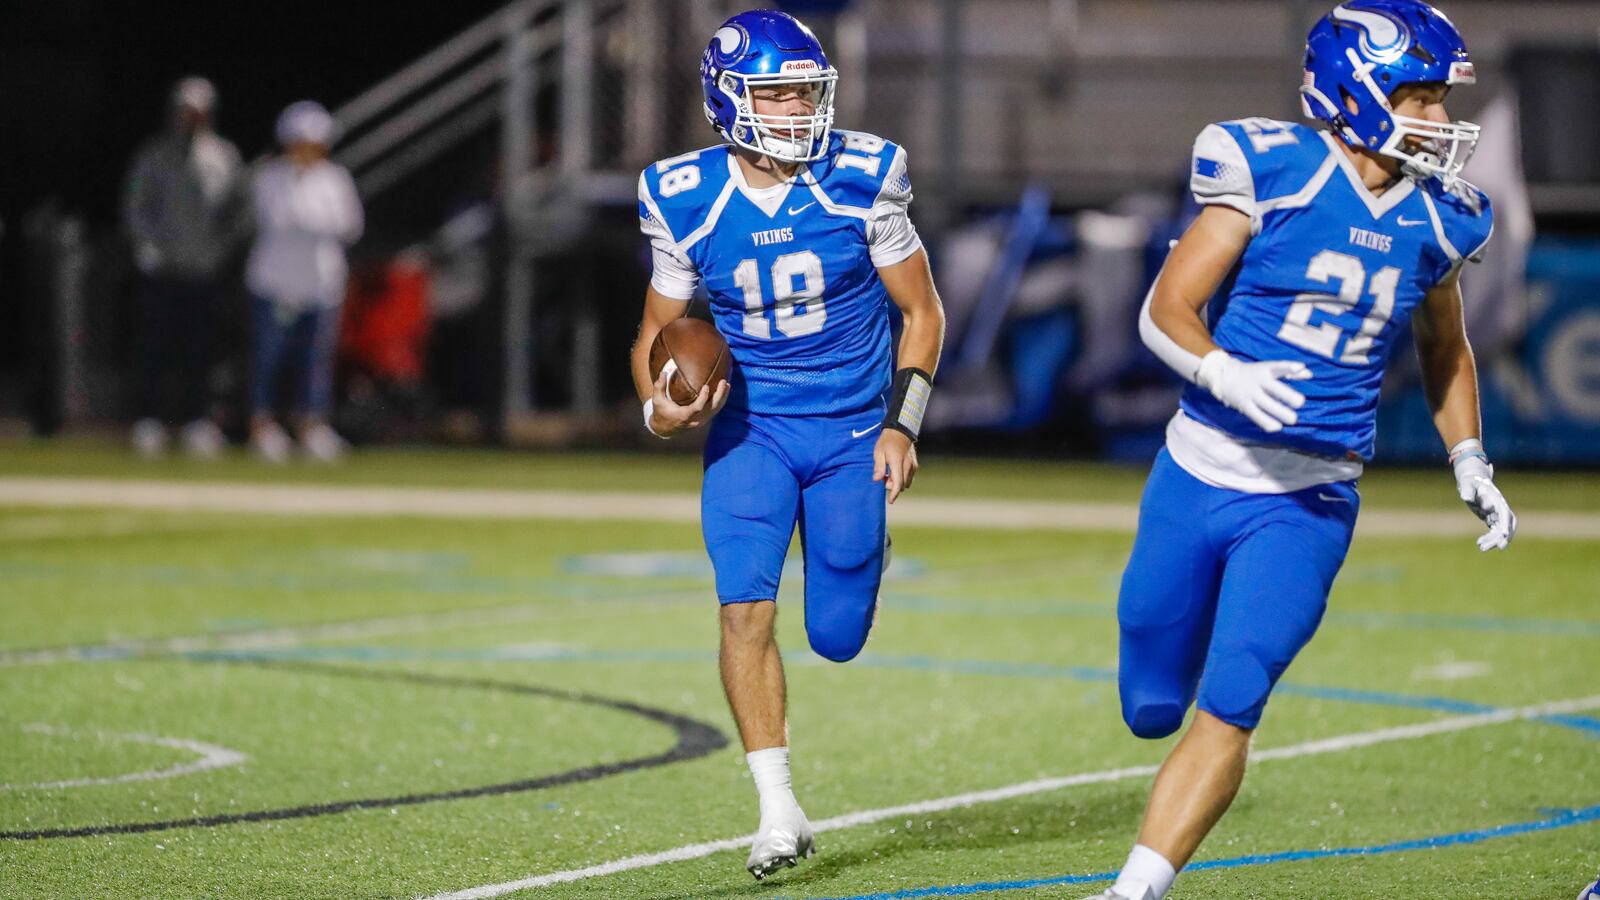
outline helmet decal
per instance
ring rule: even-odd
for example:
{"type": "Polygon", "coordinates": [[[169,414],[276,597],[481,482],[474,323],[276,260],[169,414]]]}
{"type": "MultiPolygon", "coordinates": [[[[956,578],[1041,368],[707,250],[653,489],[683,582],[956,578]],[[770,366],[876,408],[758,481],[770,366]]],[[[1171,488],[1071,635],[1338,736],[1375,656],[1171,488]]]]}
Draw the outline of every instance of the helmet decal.
{"type": "Polygon", "coordinates": [[[727,64],[737,60],[741,52],[749,42],[749,35],[742,26],[737,23],[731,22],[718,29],[713,38],[712,46],[716,51],[717,62],[727,64]]]}
{"type": "Polygon", "coordinates": [[[1373,62],[1390,63],[1397,61],[1409,48],[1411,35],[1401,22],[1380,11],[1355,9],[1345,4],[1335,8],[1330,14],[1334,19],[1351,23],[1361,29],[1359,44],[1362,55],[1373,62]]]}

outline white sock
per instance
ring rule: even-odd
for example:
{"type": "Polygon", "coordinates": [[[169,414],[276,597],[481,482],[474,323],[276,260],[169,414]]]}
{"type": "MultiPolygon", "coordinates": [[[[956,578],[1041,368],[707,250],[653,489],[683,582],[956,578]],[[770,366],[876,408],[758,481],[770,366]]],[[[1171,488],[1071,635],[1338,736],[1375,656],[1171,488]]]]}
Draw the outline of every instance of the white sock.
{"type": "Polygon", "coordinates": [[[1142,844],[1135,844],[1113,887],[1114,892],[1135,900],[1143,900],[1148,890],[1153,900],[1162,900],[1171,888],[1176,876],[1176,869],[1169,861],[1156,851],[1142,844]]]}
{"type": "Polygon", "coordinates": [[[747,753],[747,762],[758,791],[762,818],[766,819],[769,813],[785,809],[790,806],[798,805],[792,790],[788,747],[780,746],[747,753]]]}

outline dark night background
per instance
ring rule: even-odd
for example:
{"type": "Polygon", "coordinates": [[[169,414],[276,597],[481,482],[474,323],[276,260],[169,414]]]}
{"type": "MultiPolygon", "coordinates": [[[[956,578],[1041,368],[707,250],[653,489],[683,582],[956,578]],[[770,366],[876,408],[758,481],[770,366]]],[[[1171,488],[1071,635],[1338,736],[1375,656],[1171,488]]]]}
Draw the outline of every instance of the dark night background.
{"type": "Polygon", "coordinates": [[[185,74],[205,74],[218,86],[217,131],[235,142],[247,159],[271,147],[273,121],[282,107],[299,98],[314,98],[333,108],[502,5],[504,0],[369,3],[295,0],[268,3],[122,2],[115,0],[16,0],[0,5],[0,91],[5,112],[0,132],[0,212],[6,231],[0,259],[0,371],[16,372],[27,354],[19,279],[21,218],[34,205],[53,197],[97,226],[114,223],[122,173],[137,145],[164,124],[169,86],[185,74]]]}

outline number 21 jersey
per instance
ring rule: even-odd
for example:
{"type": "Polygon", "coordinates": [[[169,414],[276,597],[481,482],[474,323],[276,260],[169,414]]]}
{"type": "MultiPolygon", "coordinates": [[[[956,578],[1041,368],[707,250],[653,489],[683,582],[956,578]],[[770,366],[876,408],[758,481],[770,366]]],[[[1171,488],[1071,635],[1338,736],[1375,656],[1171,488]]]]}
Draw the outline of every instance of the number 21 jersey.
{"type": "Polygon", "coordinates": [[[1411,315],[1426,294],[1467,260],[1478,261],[1492,231],[1492,210],[1483,192],[1461,180],[1447,189],[1438,178],[1403,178],[1376,197],[1366,187],[1334,136],[1296,124],[1258,118],[1209,125],[1196,139],[1190,187],[1200,204],[1230,206],[1251,217],[1252,235],[1224,304],[1209,311],[1214,341],[1231,354],[1246,361],[1297,360],[1313,372],[1310,380],[1291,382],[1307,399],[1296,424],[1270,435],[1202,389],[1190,384],[1180,403],[1188,417],[1249,442],[1281,446],[1330,457],[1369,460],[1375,443],[1377,403],[1386,360],[1407,333],[1411,315]]]}

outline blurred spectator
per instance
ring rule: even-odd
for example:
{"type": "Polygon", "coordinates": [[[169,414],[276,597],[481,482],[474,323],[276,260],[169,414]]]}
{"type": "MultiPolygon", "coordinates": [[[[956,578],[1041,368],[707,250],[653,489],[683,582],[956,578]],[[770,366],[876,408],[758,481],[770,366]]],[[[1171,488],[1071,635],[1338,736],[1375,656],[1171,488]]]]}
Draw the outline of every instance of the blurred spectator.
{"type": "Polygon", "coordinates": [[[182,441],[190,454],[209,458],[221,452],[224,441],[207,408],[207,379],[215,342],[215,314],[225,292],[224,280],[234,252],[248,233],[249,220],[240,155],[234,145],[211,130],[216,98],[215,87],[205,78],[189,77],[179,81],[172,92],[170,129],[150,139],[137,153],[127,177],[121,212],[143,280],[137,311],[138,417],[131,436],[138,453],[152,457],[165,451],[169,426],[182,425],[182,441]]]}
{"type": "Polygon", "coordinates": [[[298,386],[291,406],[303,451],[319,462],[336,460],[347,447],[329,423],[338,322],[348,275],[346,248],[358,240],[363,230],[363,211],[350,172],[327,159],[335,123],[326,109],[314,101],[299,101],[283,110],[275,129],[284,154],[260,166],[253,183],[258,232],[245,279],[252,296],[256,357],[251,428],[252,446],[264,460],[284,463],[291,453],[291,441],[275,417],[278,380],[286,376],[298,386]]]}

